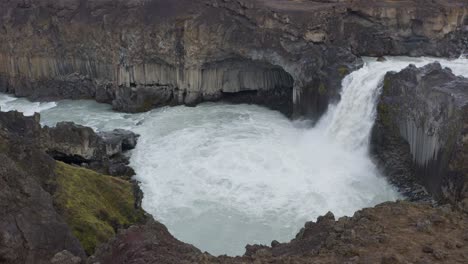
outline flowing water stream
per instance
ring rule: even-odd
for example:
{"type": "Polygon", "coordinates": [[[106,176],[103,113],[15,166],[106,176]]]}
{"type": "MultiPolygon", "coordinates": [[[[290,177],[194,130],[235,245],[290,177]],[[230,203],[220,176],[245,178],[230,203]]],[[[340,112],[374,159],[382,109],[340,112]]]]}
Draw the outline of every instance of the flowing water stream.
{"type": "MultiPolygon", "coordinates": [[[[137,148],[131,154],[131,162],[144,193],[143,208],[164,223],[177,238],[194,245],[213,254],[239,255],[244,253],[244,245],[253,243],[268,244],[274,239],[289,242],[305,223],[328,211],[333,211],[336,216],[352,215],[354,211],[401,197],[380,175],[367,154],[369,137],[375,116],[375,106],[379,93],[380,84],[386,72],[400,70],[411,63],[421,66],[436,60],[431,58],[411,58],[395,57],[379,63],[374,59],[367,59],[363,68],[352,73],[343,81],[342,100],[336,105],[332,105],[315,127],[308,127],[307,123],[290,121],[279,113],[262,107],[250,105],[230,105],[218,103],[206,103],[194,108],[181,106],[163,108],[140,114],[129,114],[112,112],[110,106],[88,101],[63,101],[44,103],[32,103],[24,99],[18,99],[5,95],[0,95],[1,111],[18,110],[30,115],[35,112],[41,112],[42,124],[52,126],[61,121],[73,121],[102,131],[117,128],[129,129],[141,135],[137,148]]],[[[443,65],[451,68],[455,74],[468,76],[468,60],[460,59],[451,61],[438,59],[443,65]]]]}

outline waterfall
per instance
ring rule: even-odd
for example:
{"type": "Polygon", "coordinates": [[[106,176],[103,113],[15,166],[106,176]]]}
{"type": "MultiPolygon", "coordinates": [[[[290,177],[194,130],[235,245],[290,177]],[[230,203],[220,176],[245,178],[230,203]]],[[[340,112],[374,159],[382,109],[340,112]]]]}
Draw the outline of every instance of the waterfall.
{"type": "Polygon", "coordinates": [[[369,142],[370,133],[376,117],[376,104],[381,91],[383,79],[386,73],[390,71],[399,71],[411,64],[420,67],[433,62],[439,61],[443,67],[447,67],[451,68],[454,74],[468,77],[468,60],[461,58],[454,60],[427,58],[388,57],[385,62],[380,62],[373,58],[365,58],[364,66],[360,69],[349,74],[343,81],[342,85],[341,100],[337,105],[330,106],[329,110],[316,126],[342,145],[351,150],[363,149],[367,149],[369,142]]]}

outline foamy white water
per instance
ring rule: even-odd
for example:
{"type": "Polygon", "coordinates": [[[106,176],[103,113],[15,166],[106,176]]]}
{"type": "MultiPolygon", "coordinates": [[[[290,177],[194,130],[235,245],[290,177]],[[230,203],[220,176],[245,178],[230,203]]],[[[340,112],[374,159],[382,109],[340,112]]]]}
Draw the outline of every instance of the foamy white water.
{"type": "MultiPolygon", "coordinates": [[[[313,220],[320,215],[332,210],[337,216],[350,215],[355,211],[385,201],[398,199],[399,195],[379,174],[367,154],[369,134],[374,121],[376,100],[379,93],[379,85],[386,71],[398,71],[411,63],[421,66],[436,60],[429,58],[388,58],[387,62],[377,62],[373,59],[367,60],[363,68],[351,74],[343,82],[342,101],[330,109],[314,128],[306,128],[300,123],[291,122],[280,114],[262,107],[245,105],[203,104],[195,108],[179,107],[157,109],[143,114],[128,114],[112,112],[109,106],[87,101],[61,101],[54,105],[43,105],[0,95],[0,106],[2,110],[18,109],[26,112],[41,111],[43,124],[52,125],[59,121],[72,121],[102,130],[121,128],[133,130],[141,135],[137,148],[132,153],[131,164],[137,172],[137,178],[145,195],[143,205],[146,210],[165,224],[175,236],[213,254],[243,254],[245,245],[256,243],[269,244],[271,240],[290,241],[307,220],[313,220]]],[[[455,61],[439,60],[445,66],[451,67],[454,73],[468,76],[468,60],[460,59],[455,61]]]]}
{"type": "Polygon", "coordinates": [[[0,93],[0,110],[4,112],[15,110],[21,112],[26,116],[32,116],[36,112],[41,112],[48,109],[54,108],[57,104],[54,102],[31,102],[25,99],[20,99],[13,97],[9,95],[3,94],[0,93]]]}

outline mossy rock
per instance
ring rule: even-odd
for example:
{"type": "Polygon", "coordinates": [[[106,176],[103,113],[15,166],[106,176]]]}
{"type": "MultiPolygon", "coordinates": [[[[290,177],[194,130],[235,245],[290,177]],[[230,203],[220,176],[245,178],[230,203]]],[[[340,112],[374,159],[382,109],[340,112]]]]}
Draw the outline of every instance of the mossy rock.
{"type": "Polygon", "coordinates": [[[389,92],[390,87],[391,83],[390,85],[390,80],[386,78],[384,79],[383,88],[383,94],[388,94],[389,92]]]}
{"type": "Polygon", "coordinates": [[[55,172],[57,176],[58,189],[54,196],[54,203],[72,230],[74,235],[78,238],[87,254],[93,254],[96,246],[114,236],[118,228],[125,228],[136,223],[142,222],[144,218],[144,214],[143,210],[134,208],[135,201],[132,184],[127,181],[113,177],[100,174],[90,170],[65,164],[61,162],[57,162],[55,172]]]}
{"type": "Polygon", "coordinates": [[[349,74],[349,69],[346,67],[343,66],[338,68],[338,72],[341,77],[344,77],[349,74]]]}
{"type": "Polygon", "coordinates": [[[0,135],[0,153],[4,153],[8,152],[9,148],[8,141],[3,139],[0,135]]]}
{"type": "Polygon", "coordinates": [[[320,83],[318,91],[320,95],[325,95],[327,93],[327,89],[325,85],[322,83],[320,83]]]}
{"type": "Polygon", "coordinates": [[[146,98],[148,99],[145,99],[143,103],[138,107],[137,112],[145,112],[149,111],[154,108],[153,105],[153,100],[150,98],[146,98]]]}
{"type": "Polygon", "coordinates": [[[389,105],[383,103],[379,103],[377,107],[377,113],[379,118],[381,122],[389,131],[396,132],[394,131],[396,128],[391,116],[393,114],[391,110],[389,105]]]}

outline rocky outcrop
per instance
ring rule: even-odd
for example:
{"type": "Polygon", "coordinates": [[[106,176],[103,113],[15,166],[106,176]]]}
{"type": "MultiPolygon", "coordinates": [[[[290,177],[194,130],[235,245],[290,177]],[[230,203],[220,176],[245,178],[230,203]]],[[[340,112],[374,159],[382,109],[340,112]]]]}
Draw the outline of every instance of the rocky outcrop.
{"type": "Polygon", "coordinates": [[[372,141],[372,150],[387,175],[392,179],[400,182],[415,180],[424,186],[432,194],[439,199],[447,199],[453,202],[458,202],[468,198],[468,173],[466,162],[468,143],[466,139],[468,115],[468,79],[455,76],[449,68],[442,69],[439,63],[434,63],[421,68],[411,66],[398,73],[388,73],[384,81],[382,94],[378,107],[377,120],[373,130],[372,141]]]}
{"type": "Polygon", "coordinates": [[[45,127],[42,131],[41,136],[42,138],[41,143],[46,152],[55,159],[68,163],[80,165],[88,167],[106,174],[117,176],[125,176],[129,177],[134,175],[134,171],[128,166],[129,162],[127,157],[123,152],[133,149],[136,145],[138,136],[132,132],[119,129],[113,131],[96,133],[91,128],[78,125],[68,122],[62,122],[51,128],[45,127]]]}
{"type": "Polygon", "coordinates": [[[55,128],[41,128],[38,113],[31,117],[26,117],[17,112],[0,113],[0,263],[82,263],[86,258],[86,253],[92,254],[96,246],[114,236],[118,230],[144,221],[146,216],[141,207],[141,195],[135,183],[109,176],[103,175],[87,169],[55,161],[49,154],[51,150],[75,157],[87,158],[104,157],[121,154],[122,150],[133,148],[136,143],[136,135],[130,132],[121,130],[97,134],[88,128],[68,123],[61,124],[55,128]]]}
{"type": "Polygon", "coordinates": [[[227,264],[242,263],[403,263],[431,263],[435,262],[452,263],[463,263],[467,261],[468,235],[467,231],[468,215],[453,210],[448,206],[440,208],[434,208],[429,205],[415,204],[405,202],[385,203],[374,208],[366,209],[356,212],[353,217],[344,217],[336,220],[331,212],[318,218],[317,222],[308,222],[290,243],[280,243],[273,241],[271,246],[254,245],[248,246],[245,256],[232,258],[225,256],[215,257],[194,248],[173,238],[163,225],[151,221],[144,226],[135,226],[121,233],[107,244],[102,246],[93,257],[89,258],[87,263],[117,264],[172,263],[195,263],[206,264],[223,263],[227,264]]]}
{"type": "Polygon", "coordinates": [[[264,104],[288,114],[318,116],[326,110],[330,100],[338,99],[341,79],[352,69],[360,65],[360,60],[355,56],[410,55],[458,56],[466,46],[468,33],[467,4],[464,0],[438,1],[345,1],[229,0],[133,0],[129,1],[93,0],[41,1],[10,0],[0,2],[0,90],[37,99],[72,98],[94,98],[101,102],[112,103],[115,109],[132,112],[143,111],[162,105],[184,104],[193,105],[200,102],[226,99],[235,102],[257,103],[264,104]]]}
{"type": "Polygon", "coordinates": [[[0,113],[0,263],[50,263],[50,259],[60,251],[67,250],[80,258],[84,258],[85,254],[78,241],[72,234],[70,229],[62,218],[55,210],[50,192],[56,188],[53,171],[54,161],[40,149],[36,138],[31,136],[38,132],[39,124],[36,117],[25,118],[21,114],[14,112],[10,113],[0,113]]]}
{"type": "Polygon", "coordinates": [[[51,260],[51,264],[78,264],[82,263],[82,262],[81,258],[75,256],[68,251],[64,250],[64,251],[57,253],[51,260]]]}
{"type": "Polygon", "coordinates": [[[138,226],[133,226],[119,234],[108,242],[102,245],[97,249],[96,254],[88,259],[87,263],[143,263],[181,263],[197,263],[198,256],[202,254],[200,250],[191,245],[182,242],[173,237],[164,225],[150,218],[146,224],[138,226]]]}

